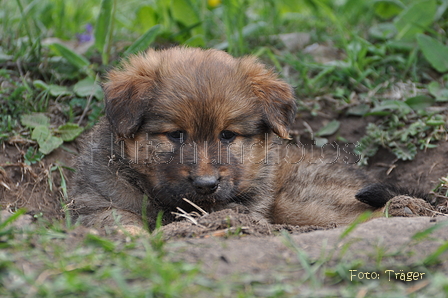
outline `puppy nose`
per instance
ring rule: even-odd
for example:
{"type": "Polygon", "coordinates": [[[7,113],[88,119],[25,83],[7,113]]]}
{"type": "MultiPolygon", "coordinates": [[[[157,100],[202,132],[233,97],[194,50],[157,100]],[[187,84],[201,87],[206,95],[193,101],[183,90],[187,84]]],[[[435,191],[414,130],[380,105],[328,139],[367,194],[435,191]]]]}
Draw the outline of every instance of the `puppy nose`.
{"type": "Polygon", "coordinates": [[[212,176],[200,176],[195,178],[194,178],[192,183],[197,193],[202,195],[206,195],[214,193],[218,187],[218,180],[216,177],[212,176]]]}

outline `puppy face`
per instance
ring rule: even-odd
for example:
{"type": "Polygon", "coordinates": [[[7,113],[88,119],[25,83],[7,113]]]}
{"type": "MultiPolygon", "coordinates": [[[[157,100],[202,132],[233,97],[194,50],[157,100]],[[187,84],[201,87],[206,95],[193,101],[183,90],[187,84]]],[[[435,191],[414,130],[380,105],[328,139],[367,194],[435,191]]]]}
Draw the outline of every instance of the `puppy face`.
{"type": "Polygon", "coordinates": [[[123,151],[131,169],[137,173],[137,183],[149,197],[169,206],[182,206],[182,198],[187,198],[204,206],[249,200],[252,194],[265,187],[270,176],[269,145],[275,134],[281,138],[288,138],[288,129],[294,118],[296,107],[290,86],[277,78],[275,74],[251,57],[236,59],[221,51],[183,48],[174,48],[162,51],[148,51],[145,55],[134,56],[119,69],[109,72],[109,80],[104,86],[106,97],[106,115],[117,140],[123,143],[123,151]]]}

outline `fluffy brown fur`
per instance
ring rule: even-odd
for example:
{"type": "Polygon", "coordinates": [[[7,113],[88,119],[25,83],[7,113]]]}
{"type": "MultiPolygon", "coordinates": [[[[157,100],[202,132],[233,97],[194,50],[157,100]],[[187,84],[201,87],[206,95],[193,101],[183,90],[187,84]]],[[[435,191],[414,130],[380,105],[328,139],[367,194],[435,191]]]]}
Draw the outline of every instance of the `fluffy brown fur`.
{"type": "Polygon", "coordinates": [[[177,206],[189,212],[193,208],[182,200],[186,198],[209,211],[238,206],[242,206],[257,218],[275,223],[302,225],[348,224],[361,213],[387,201],[392,195],[387,187],[377,186],[361,189],[370,183],[366,176],[351,168],[340,159],[319,160],[295,144],[288,144],[289,128],[295,119],[296,105],[291,87],[251,56],[237,59],[221,51],[189,48],[172,48],[164,51],[150,50],[146,53],[132,57],[118,69],[110,71],[105,87],[106,116],[92,131],[80,156],[73,197],[74,202],[73,215],[86,225],[112,226],[118,218],[122,224],[142,225],[142,217],[152,227],[159,212],[163,211],[164,224],[173,220],[171,213],[177,206]]]}

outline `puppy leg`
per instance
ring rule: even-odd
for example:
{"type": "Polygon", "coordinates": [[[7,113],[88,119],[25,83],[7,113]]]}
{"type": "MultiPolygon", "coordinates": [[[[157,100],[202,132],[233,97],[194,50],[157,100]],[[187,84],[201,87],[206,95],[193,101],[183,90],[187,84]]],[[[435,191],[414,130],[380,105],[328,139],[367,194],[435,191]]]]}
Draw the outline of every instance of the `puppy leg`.
{"type": "Polygon", "coordinates": [[[100,229],[107,227],[116,227],[124,232],[127,232],[132,235],[137,235],[146,233],[143,222],[140,216],[128,211],[115,209],[109,209],[101,212],[87,215],[83,215],[79,216],[78,220],[81,224],[85,226],[92,227],[100,229]]]}

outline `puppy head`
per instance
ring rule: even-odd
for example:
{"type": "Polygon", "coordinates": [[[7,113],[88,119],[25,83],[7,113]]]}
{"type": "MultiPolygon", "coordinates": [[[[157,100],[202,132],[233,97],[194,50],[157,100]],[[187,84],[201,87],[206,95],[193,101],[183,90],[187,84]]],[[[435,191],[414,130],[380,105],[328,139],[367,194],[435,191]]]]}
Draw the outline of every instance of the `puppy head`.
{"type": "Polygon", "coordinates": [[[263,188],[269,181],[269,171],[264,162],[268,135],[274,133],[284,139],[289,137],[288,131],[296,112],[296,106],[291,87],[253,58],[249,57],[236,59],[221,51],[184,48],[173,48],[163,51],[150,50],[145,54],[132,57],[118,69],[109,73],[109,80],[104,86],[106,97],[106,114],[115,135],[124,141],[128,158],[133,161],[133,167],[145,181],[139,182],[150,196],[162,199],[164,204],[179,205],[183,197],[199,202],[230,202],[237,197],[248,199],[250,190],[263,188]]]}
{"type": "MultiPolygon", "coordinates": [[[[158,101],[158,96],[165,91],[160,89],[169,82],[173,83],[170,89],[178,85],[190,95],[195,96],[194,92],[205,92],[210,96],[204,100],[214,99],[213,90],[217,93],[226,91],[218,88],[230,89],[236,86],[223,86],[224,79],[234,81],[239,89],[243,83],[245,92],[251,92],[253,96],[251,104],[259,105],[262,109],[261,114],[263,120],[268,127],[281,138],[288,139],[290,126],[293,122],[296,112],[296,105],[291,86],[278,78],[276,74],[252,57],[247,57],[236,59],[222,51],[191,48],[181,48],[177,47],[162,51],[156,51],[151,49],[145,54],[133,56],[127,62],[123,62],[119,69],[109,72],[108,81],[104,85],[106,108],[106,115],[114,131],[119,138],[128,138],[137,131],[142,124],[146,114],[158,101]],[[194,89],[187,89],[194,83],[194,89]]],[[[247,105],[247,102],[239,102],[239,104],[247,105]]],[[[181,90],[169,90],[175,93],[181,90]]],[[[238,102],[238,98],[234,98],[234,102],[238,102]]],[[[187,94],[180,96],[185,98],[187,94]]],[[[239,94],[229,94],[235,96],[239,94]]]]}

